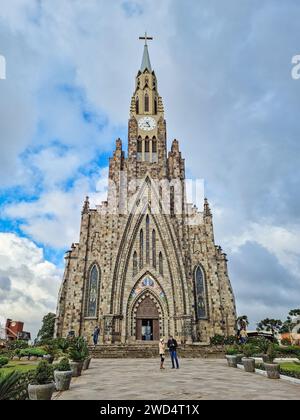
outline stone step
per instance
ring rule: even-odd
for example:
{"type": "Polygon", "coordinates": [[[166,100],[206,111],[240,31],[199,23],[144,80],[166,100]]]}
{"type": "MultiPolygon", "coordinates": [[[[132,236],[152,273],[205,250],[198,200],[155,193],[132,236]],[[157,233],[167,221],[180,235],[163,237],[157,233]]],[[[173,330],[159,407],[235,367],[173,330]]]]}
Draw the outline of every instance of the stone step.
{"type": "MultiPolygon", "coordinates": [[[[158,350],[158,345],[154,343],[149,344],[141,344],[119,345],[104,345],[90,346],[90,352],[94,358],[155,358],[159,357],[158,350]]],[[[224,358],[224,349],[220,347],[203,346],[195,345],[185,345],[183,346],[179,346],[178,351],[179,357],[186,358],[224,358]]],[[[168,352],[165,353],[168,357],[168,352]]]]}

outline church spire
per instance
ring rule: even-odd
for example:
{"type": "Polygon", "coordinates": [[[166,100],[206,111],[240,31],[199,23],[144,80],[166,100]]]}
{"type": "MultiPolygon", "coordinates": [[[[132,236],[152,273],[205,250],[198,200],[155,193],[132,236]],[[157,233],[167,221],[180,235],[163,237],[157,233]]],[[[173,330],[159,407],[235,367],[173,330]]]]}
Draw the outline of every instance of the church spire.
{"type": "Polygon", "coordinates": [[[148,48],[147,40],[153,40],[153,37],[148,37],[146,32],[144,37],[139,37],[140,40],[145,40],[143,55],[142,62],[140,70],[143,73],[146,69],[150,72],[152,72],[152,70],[149,53],[148,48]]]}

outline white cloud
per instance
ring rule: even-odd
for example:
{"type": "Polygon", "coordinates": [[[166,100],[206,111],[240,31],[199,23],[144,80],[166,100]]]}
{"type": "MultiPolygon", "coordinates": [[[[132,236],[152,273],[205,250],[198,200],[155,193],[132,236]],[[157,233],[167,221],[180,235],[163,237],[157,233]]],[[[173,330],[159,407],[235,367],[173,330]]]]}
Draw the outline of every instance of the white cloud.
{"type": "Polygon", "coordinates": [[[240,248],[248,242],[255,242],[263,247],[276,257],[279,263],[292,274],[300,278],[300,226],[276,226],[269,224],[265,221],[265,223],[250,223],[243,226],[242,231],[238,236],[227,236],[224,240],[227,250],[232,253],[238,252],[240,248]]]}
{"type": "Polygon", "coordinates": [[[30,331],[35,335],[41,324],[41,321],[44,315],[49,312],[55,312],[56,308],[57,295],[62,277],[62,271],[44,258],[43,250],[29,240],[10,233],[0,233],[0,279],[10,279],[7,283],[8,287],[0,287],[0,319],[10,318],[25,322],[25,329],[30,331]]]}
{"type": "Polygon", "coordinates": [[[30,202],[25,201],[11,204],[4,208],[3,214],[11,219],[21,219],[22,223],[20,227],[24,233],[30,236],[33,240],[55,248],[69,248],[72,242],[76,242],[79,238],[80,218],[84,197],[89,195],[91,207],[94,207],[107,199],[107,182],[108,168],[102,168],[97,175],[89,177],[81,176],[67,192],[57,187],[41,194],[40,198],[34,201],[30,202]]]}

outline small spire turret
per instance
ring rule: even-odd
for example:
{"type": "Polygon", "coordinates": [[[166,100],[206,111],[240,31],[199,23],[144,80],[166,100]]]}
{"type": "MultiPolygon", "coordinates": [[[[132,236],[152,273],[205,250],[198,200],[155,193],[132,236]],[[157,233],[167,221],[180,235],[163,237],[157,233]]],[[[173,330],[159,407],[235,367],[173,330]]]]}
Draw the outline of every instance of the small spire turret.
{"type": "Polygon", "coordinates": [[[87,214],[89,211],[89,207],[90,209],[89,205],[90,205],[89,201],[89,197],[87,195],[86,198],[84,202],[82,213],[83,214],[87,214]]]}

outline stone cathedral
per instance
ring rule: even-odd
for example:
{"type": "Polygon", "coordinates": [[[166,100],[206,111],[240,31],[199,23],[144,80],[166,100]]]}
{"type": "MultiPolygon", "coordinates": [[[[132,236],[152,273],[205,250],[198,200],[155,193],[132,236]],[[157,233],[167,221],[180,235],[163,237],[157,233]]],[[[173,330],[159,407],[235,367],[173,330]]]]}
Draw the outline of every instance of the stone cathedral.
{"type": "Polygon", "coordinates": [[[162,98],[159,94],[156,75],[151,66],[146,35],[141,67],[137,74],[134,93],[131,100],[128,130],[128,153],[124,152],[121,139],[117,139],[115,150],[109,161],[108,200],[90,209],[89,198],[85,200],[82,213],[79,243],[74,243],[65,256],[66,265],[58,300],[56,323],[56,336],[81,335],[90,341],[95,325],[100,327],[100,344],[121,343],[125,344],[144,343],[172,335],[181,343],[209,343],[210,338],[217,334],[225,336],[234,335],[236,314],[234,296],[228,275],[226,254],[214,242],[212,214],[207,199],[203,203],[203,209],[199,210],[186,200],[185,162],[181,154],[178,141],[174,140],[168,152],[166,123],[162,98]]]}

